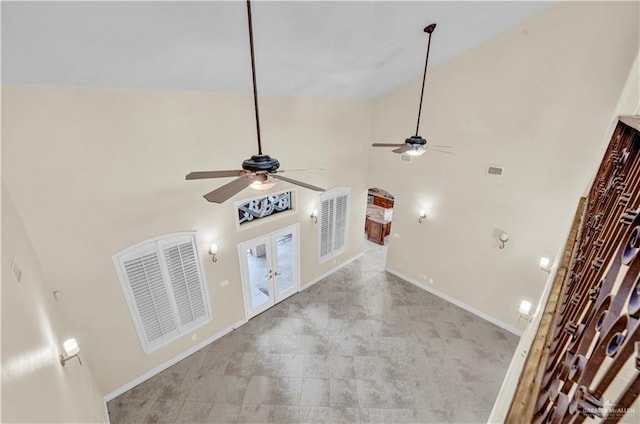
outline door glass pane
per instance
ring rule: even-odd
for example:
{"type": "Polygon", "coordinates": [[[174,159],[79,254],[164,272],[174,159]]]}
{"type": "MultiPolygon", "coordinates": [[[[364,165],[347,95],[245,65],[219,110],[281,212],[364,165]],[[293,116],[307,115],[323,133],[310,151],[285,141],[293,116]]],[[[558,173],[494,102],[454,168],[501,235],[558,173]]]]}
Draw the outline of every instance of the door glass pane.
{"type": "Polygon", "coordinates": [[[252,308],[255,309],[261,305],[269,301],[270,296],[269,275],[266,252],[266,245],[262,243],[249,248],[246,253],[249,277],[249,282],[252,308]]]}
{"type": "Polygon", "coordinates": [[[277,271],[278,272],[277,277],[278,294],[281,294],[294,287],[294,265],[293,261],[294,257],[293,252],[293,238],[291,233],[289,233],[276,239],[277,271]]]}

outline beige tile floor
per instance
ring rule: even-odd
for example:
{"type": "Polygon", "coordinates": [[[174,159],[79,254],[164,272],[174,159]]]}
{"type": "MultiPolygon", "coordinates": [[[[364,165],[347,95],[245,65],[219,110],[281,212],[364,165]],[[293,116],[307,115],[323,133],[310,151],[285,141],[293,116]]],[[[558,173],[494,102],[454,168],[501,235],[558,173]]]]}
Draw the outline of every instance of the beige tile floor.
{"type": "Polygon", "coordinates": [[[384,271],[386,248],[367,242],[364,257],[252,319],[248,323],[108,403],[111,423],[373,423],[484,423],[487,419],[518,340],[515,336],[384,271]]]}

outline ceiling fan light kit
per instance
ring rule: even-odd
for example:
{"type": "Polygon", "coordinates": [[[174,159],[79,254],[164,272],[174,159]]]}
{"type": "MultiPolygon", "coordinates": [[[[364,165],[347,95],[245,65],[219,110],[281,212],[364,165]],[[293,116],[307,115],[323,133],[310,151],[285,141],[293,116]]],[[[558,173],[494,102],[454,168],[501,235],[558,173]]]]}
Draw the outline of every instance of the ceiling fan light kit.
{"type": "Polygon", "coordinates": [[[426,151],[425,147],[426,143],[425,139],[419,136],[413,136],[405,140],[405,144],[412,146],[407,150],[404,146],[399,149],[394,149],[393,152],[396,152],[396,150],[404,150],[396,153],[404,153],[411,156],[419,156],[425,153],[426,151]]]}
{"type": "Polygon", "coordinates": [[[251,188],[256,190],[263,191],[268,190],[274,187],[278,184],[277,180],[265,174],[266,178],[263,180],[257,180],[250,184],[251,188]]]}
{"type": "Polygon", "coordinates": [[[424,68],[421,92],[417,119],[415,135],[405,139],[405,143],[373,143],[372,147],[397,147],[391,151],[400,154],[406,154],[410,156],[419,156],[425,153],[427,149],[444,153],[453,154],[453,152],[446,150],[454,146],[442,145],[428,145],[426,139],[418,135],[423,101],[430,48],[431,36],[437,25],[433,23],[424,28],[424,32],[428,34],[428,39],[425,64],[424,68]]]}
{"type": "Polygon", "coordinates": [[[257,90],[255,60],[251,8],[251,1],[247,0],[247,13],[252,71],[253,93],[258,153],[243,161],[241,170],[217,171],[204,171],[192,172],[185,176],[187,180],[211,178],[218,178],[237,177],[236,179],[204,195],[204,198],[210,202],[221,203],[248,187],[258,190],[267,190],[273,188],[280,180],[312,190],[321,192],[326,190],[319,187],[296,180],[278,175],[280,164],[278,160],[267,155],[262,152],[257,90]]]}

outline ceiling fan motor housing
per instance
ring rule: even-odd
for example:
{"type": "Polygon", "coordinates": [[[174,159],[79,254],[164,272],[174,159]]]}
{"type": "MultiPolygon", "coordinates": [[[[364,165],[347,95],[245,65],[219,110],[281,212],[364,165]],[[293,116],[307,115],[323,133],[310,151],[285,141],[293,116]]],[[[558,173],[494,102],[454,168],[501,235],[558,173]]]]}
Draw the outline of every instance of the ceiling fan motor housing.
{"type": "Polygon", "coordinates": [[[270,172],[274,171],[278,169],[280,165],[279,161],[276,158],[272,158],[268,155],[263,155],[254,155],[249,159],[243,161],[242,166],[243,169],[253,172],[258,172],[263,171],[270,172]]]}
{"type": "Polygon", "coordinates": [[[416,147],[425,146],[427,143],[426,139],[416,135],[417,136],[412,136],[406,139],[405,142],[406,143],[416,147]]]}

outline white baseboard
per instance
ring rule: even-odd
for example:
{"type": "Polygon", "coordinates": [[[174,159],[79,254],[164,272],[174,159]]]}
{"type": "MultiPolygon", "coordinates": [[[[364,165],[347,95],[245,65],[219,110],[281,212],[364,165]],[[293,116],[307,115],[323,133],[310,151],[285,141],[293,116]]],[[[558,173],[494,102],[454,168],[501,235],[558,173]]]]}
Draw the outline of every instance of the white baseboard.
{"type": "Polygon", "coordinates": [[[110,418],[107,406],[107,401],[103,399],[104,415],[105,420],[104,423],[106,424],[110,424],[110,418]]]}
{"type": "Polygon", "coordinates": [[[302,285],[301,286],[300,291],[305,290],[321,280],[332,274],[347,265],[363,256],[363,252],[356,255],[328,271],[317,277],[302,285]]]}
{"type": "Polygon", "coordinates": [[[441,298],[446,301],[455,305],[479,317],[518,336],[518,337],[522,336],[522,331],[499,320],[454,298],[427,286],[391,268],[385,268],[386,271],[412,284],[441,298]]]}
{"type": "Polygon", "coordinates": [[[106,409],[106,403],[122,394],[171,366],[220,338],[246,323],[247,323],[247,319],[242,319],[231,326],[222,330],[205,340],[185,351],[173,358],[157,366],[131,381],[104,396],[105,407],[106,409]]]}

